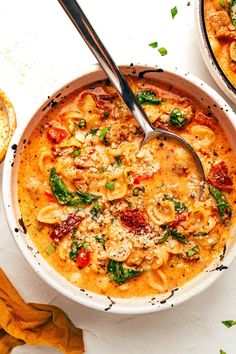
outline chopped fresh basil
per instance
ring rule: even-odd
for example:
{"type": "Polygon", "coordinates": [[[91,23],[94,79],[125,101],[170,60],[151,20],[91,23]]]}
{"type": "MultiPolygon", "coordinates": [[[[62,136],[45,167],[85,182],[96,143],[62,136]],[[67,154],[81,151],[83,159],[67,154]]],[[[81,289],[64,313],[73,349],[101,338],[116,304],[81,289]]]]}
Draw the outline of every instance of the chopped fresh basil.
{"type": "Polygon", "coordinates": [[[128,206],[128,207],[132,207],[132,202],[131,202],[127,200],[125,200],[125,201],[128,206]]]}
{"type": "Polygon", "coordinates": [[[117,156],[116,158],[115,156],[115,159],[117,167],[119,167],[123,165],[121,156],[117,156]]]}
{"type": "Polygon", "coordinates": [[[230,218],[232,215],[232,210],[229,204],[224,195],[220,190],[215,187],[211,185],[209,185],[209,189],[211,194],[212,194],[215,199],[218,209],[220,217],[222,223],[225,223],[229,217],[230,218]]]}
{"type": "Polygon", "coordinates": [[[155,93],[151,91],[140,91],[139,93],[138,91],[137,98],[138,100],[141,105],[145,104],[149,104],[158,105],[162,103],[162,100],[157,98],[155,93]]]}
{"type": "Polygon", "coordinates": [[[189,242],[187,238],[183,235],[180,233],[179,233],[175,230],[170,230],[170,234],[172,238],[173,238],[179,242],[184,244],[188,244],[189,242]]]}
{"type": "Polygon", "coordinates": [[[186,116],[177,108],[176,108],[172,110],[170,114],[170,122],[172,126],[178,127],[182,128],[186,123],[188,120],[186,116]]]}
{"type": "Polygon", "coordinates": [[[73,157],[75,158],[80,155],[81,151],[81,149],[78,149],[73,152],[73,157]]]}
{"type": "Polygon", "coordinates": [[[109,113],[108,112],[104,112],[103,116],[105,117],[103,118],[108,118],[109,117],[109,113]]]}
{"type": "Polygon", "coordinates": [[[148,45],[153,48],[157,48],[158,47],[158,43],[157,42],[153,42],[148,45]]]}
{"type": "Polygon", "coordinates": [[[100,137],[99,137],[101,141],[104,141],[106,137],[107,132],[112,128],[110,127],[105,127],[103,128],[102,128],[101,132],[100,137]]]}
{"type": "Polygon", "coordinates": [[[166,200],[170,201],[174,204],[175,210],[178,213],[182,212],[187,210],[187,206],[183,203],[178,200],[175,199],[171,197],[165,197],[164,200],[166,200]]]}
{"type": "Polygon", "coordinates": [[[95,237],[96,241],[102,245],[104,249],[105,245],[105,235],[103,234],[101,235],[95,235],[95,237]]]}
{"type": "Polygon", "coordinates": [[[198,253],[200,250],[198,245],[195,246],[191,249],[186,252],[187,256],[190,257],[191,257],[198,253]]]}
{"type": "Polygon", "coordinates": [[[229,328],[235,325],[236,325],[236,321],[231,320],[227,320],[225,321],[221,321],[222,323],[223,324],[227,327],[229,328]]]}
{"type": "Polygon", "coordinates": [[[46,253],[49,255],[54,252],[56,248],[55,247],[53,244],[49,244],[51,245],[46,249],[46,253]]]}
{"type": "Polygon", "coordinates": [[[219,5],[223,8],[225,9],[226,7],[225,0],[219,0],[219,5]]]}
{"type": "Polygon", "coordinates": [[[99,169],[99,173],[104,173],[107,169],[109,167],[105,167],[100,170],[99,169]]]}
{"type": "Polygon", "coordinates": [[[118,284],[122,284],[126,282],[132,278],[139,276],[142,272],[134,269],[132,268],[124,267],[122,262],[118,262],[110,259],[107,266],[107,272],[111,277],[112,281],[116,282],[118,284]]]}
{"type": "Polygon", "coordinates": [[[85,119],[81,119],[77,124],[79,128],[80,127],[81,128],[86,126],[86,120],[85,119]]]}
{"type": "Polygon", "coordinates": [[[96,201],[101,197],[96,195],[78,192],[70,193],[62,179],[56,174],[55,168],[51,168],[49,183],[53,193],[59,204],[69,206],[78,206],[82,204],[90,204],[94,201],[96,201]]]}
{"type": "Polygon", "coordinates": [[[236,28],[236,0],[231,0],[229,3],[228,8],[228,12],[232,23],[236,28]]]}
{"type": "Polygon", "coordinates": [[[113,189],[115,188],[114,181],[110,181],[112,182],[107,182],[105,185],[105,187],[111,190],[115,190],[113,189]]]}
{"type": "Polygon", "coordinates": [[[168,52],[166,48],[162,47],[158,49],[158,50],[162,57],[163,56],[164,56],[168,54],[168,52]]]}
{"type": "Polygon", "coordinates": [[[96,134],[98,130],[98,128],[94,128],[96,129],[91,129],[88,134],[95,135],[96,135],[96,134]]]}
{"type": "Polygon", "coordinates": [[[169,239],[170,233],[168,229],[166,232],[165,230],[164,236],[163,234],[163,238],[162,236],[159,240],[158,238],[158,243],[165,243],[163,242],[167,241],[168,237],[169,239]]]}
{"type": "Polygon", "coordinates": [[[194,232],[193,237],[204,237],[208,235],[208,233],[200,232],[199,233],[195,233],[194,232]]]}
{"type": "Polygon", "coordinates": [[[92,219],[96,220],[101,212],[102,211],[101,207],[98,202],[96,202],[90,211],[91,217],[92,219]]]}
{"type": "Polygon", "coordinates": [[[174,20],[175,15],[176,16],[178,12],[176,5],[175,7],[171,9],[172,20],[173,18],[174,20]]]}
{"type": "Polygon", "coordinates": [[[133,191],[133,196],[137,197],[139,194],[139,192],[143,192],[144,193],[145,192],[145,188],[143,187],[138,186],[134,188],[133,191]]]}
{"type": "Polygon", "coordinates": [[[70,259],[74,261],[77,259],[78,254],[79,250],[81,247],[81,243],[79,243],[76,241],[75,241],[71,243],[71,246],[69,254],[70,259]]]}

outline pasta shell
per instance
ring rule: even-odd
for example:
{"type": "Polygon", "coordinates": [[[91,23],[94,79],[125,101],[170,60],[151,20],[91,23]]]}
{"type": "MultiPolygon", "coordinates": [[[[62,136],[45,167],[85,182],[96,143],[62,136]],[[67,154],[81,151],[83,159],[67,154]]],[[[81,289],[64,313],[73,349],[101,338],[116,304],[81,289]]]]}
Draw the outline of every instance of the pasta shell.
{"type": "Polygon", "coordinates": [[[37,219],[38,221],[44,223],[50,224],[54,224],[60,221],[62,216],[64,215],[64,211],[63,210],[59,208],[57,204],[50,204],[40,209],[39,213],[38,211],[37,219]]]}

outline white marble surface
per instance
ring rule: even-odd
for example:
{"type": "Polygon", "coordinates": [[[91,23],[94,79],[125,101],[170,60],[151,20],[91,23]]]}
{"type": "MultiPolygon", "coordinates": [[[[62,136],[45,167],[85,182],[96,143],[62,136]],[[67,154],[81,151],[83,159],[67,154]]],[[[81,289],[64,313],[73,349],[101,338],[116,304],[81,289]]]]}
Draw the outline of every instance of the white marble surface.
{"type": "MultiPolygon", "coordinates": [[[[139,316],[122,316],[97,312],[74,303],[62,296],[45,284],[34,272],[15,246],[9,231],[1,203],[0,210],[0,265],[6,272],[26,301],[53,303],[66,311],[75,324],[83,328],[87,354],[218,354],[222,348],[228,354],[236,354],[236,327],[228,329],[221,324],[220,320],[231,319],[236,320],[236,274],[235,263],[227,270],[213,286],[195,298],[173,309],[159,313],[139,316]]],[[[0,87],[5,90],[15,106],[19,125],[24,124],[37,107],[55,90],[76,76],[80,70],[95,62],[94,58],[63,12],[56,0],[0,0],[0,87]]],[[[196,39],[195,16],[195,1],[191,0],[191,5],[187,7],[187,0],[151,0],[147,1],[133,0],[108,1],[104,0],[80,0],[81,5],[114,58],[119,63],[140,62],[154,64],[176,66],[197,75],[219,91],[209,74],[200,55],[196,39]],[[168,55],[162,58],[157,51],[147,45],[154,40],[168,49],[168,55]],[[178,14],[174,20],[171,19],[170,8],[178,6],[178,14]]],[[[57,353],[55,349],[24,347],[14,350],[17,354],[42,354],[57,353]]]]}

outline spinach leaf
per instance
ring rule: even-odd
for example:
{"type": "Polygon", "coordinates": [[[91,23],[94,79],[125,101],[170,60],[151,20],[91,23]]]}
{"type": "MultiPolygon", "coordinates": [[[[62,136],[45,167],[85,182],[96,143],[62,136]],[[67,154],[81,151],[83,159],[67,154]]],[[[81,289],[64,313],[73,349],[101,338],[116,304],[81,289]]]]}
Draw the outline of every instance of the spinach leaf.
{"type": "Polygon", "coordinates": [[[112,280],[118,284],[122,284],[134,277],[138,276],[143,272],[130,268],[124,267],[122,262],[118,262],[110,259],[107,266],[107,273],[110,274],[112,280]]]}
{"type": "Polygon", "coordinates": [[[223,324],[227,327],[229,328],[235,325],[236,325],[236,321],[231,320],[227,320],[225,321],[221,321],[222,323],[223,324]]]}
{"type": "Polygon", "coordinates": [[[104,141],[106,137],[107,132],[112,128],[110,127],[105,127],[103,128],[102,128],[101,132],[100,137],[99,137],[101,141],[104,141]]]}
{"type": "Polygon", "coordinates": [[[123,165],[122,159],[121,156],[117,156],[116,158],[115,156],[115,159],[117,167],[119,167],[123,165]]]}
{"type": "Polygon", "coordinates": [[[209,189],[211,194],[212,194],[215,199],[218,209],[220,217],[222,223],[225,223],[229,217],[230,218],[232,215],[232,210],[229,204],[224,195],[220,190],[215,187],[211,185],[209,185],[209,189]]]}
{"type": "Polygon", "coordinates": [[[93,220],[96,220],[101,212],[102,208],[101,210],[101,207],[98,202],[96,202],[93,207],[90,211],[91,216],[93,220]]]}
{"type": "Polygon", "coordinates": [[[169,230],[167,230],[167,232],[166,230],[164,234],[159,240],[158,238],[158,242],[159,244],[163,243],[169,238],[170,234],[169,230]]]}
{"type": "Polygon", "coordinates": [[[228,8],[228,12],[232,23],[236,28],[236,0],[231,0],[229,3],[228,8]]]}
{"type": "Polygon", "coordinates": [[[186,252],[187,256],[190,257],[194,256],[196,254],[200,251],[200,249],[198,245],[195,246],[191,249],[186,252]]]}
{"type": "Polygon", "coordinates": [[[184,126],[188,119],[187,118],[178,108],[176,108],[172,110],[170,114],[170,121],[171,125],[176,127],[181,128],[184,126]]]}
{"type": "Polygon", "coordinates": [[[105,235],[103,234],[101,235],[95,235],[95,237],[96,241],[102,245],[105,250],[105,235]]]}
{"type": "Polygon", "coordinates": [[[162,100],[157,98],[155,93],[151,91],[142,91],[137,94],[137,98],[139,102],[141,105],[145,104],[149,104],[158,105],[162,103],[162,100]]]}
{"type": "Polygon", "coordinates": [[[90,204],[94,201],[97,201],[100,197],[100,196],[78,192],[72,193],[69,192],[65,184],[61,178],[56,174],[56,172],[55,168],[51,168],[49,183],[50,185],[53,193],[59,204],[69,206],[78,206],[82,204],[90,204]]]}
{"type": "Polygon", "coordinates": [[[184,244],[188,244],[189,242],[187,238],[183,235],[179,233],[175,230],[169,230],[171,237],[178,241],[179,242],[184,244]]]}
{"type": "Polygon", "coordinates": [[[77,259],[78,254],[80,247],[81,249],[82,244],[77,242],[78,241],[75,241],[71,243],[71,246],[69,254],[70,259],[74,261],[77,259]]]}
{"type": "Polygon", "coordinates": [[[176,212],[179,213],[187,210],[187,206],[183,203],[178,200],[175,199],[171,197],[165,197],[164,200],[167,200],[173,202],[175,209],[176,212]]]}

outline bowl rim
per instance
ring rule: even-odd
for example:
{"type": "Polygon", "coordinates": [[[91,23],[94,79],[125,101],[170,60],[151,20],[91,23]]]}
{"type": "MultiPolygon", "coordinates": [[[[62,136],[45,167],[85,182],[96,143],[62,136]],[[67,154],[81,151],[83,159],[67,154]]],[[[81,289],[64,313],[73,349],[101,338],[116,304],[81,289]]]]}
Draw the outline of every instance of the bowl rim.
{"type": "MultiPolygon", "coordinates": [[[[13,171],[12,164],[14,161],[15,153],[14,146],[18,145],[24,133],[37,113],[45,106],[45,101],[24,124],[16,129],[11,141],[5,160],[3,171],[2,190],[7,192],[3,194],[3,201],[4,209],[8,224],[13,238],[17,246],[29,264],[41,278],[51,287],[66,297],[75,302],[100,311],[107,311],[103,304],[99,303],[95,300],[92,301],[88,298],[82,299],[65,287],[57,283],[55,279],[46,273],[40,266],[26,247],[22,238],[16,236],[15,229],[17,222],[13,209],[11,186],[13,171]]],[[[166,302],[159,306],[145,306],[143,301],[143,306],[129,307],[122,305],[123,299],[112,298],[121,302],[118,306],[112,306],[113,301],[109,296],[95,294],[96,296],[108,299],[109,313],[130,314],[141,314],[155,312],[171,308],[197,295],[207,288],[220,276],[222,272],[209,272],[209,276],[194,287],[189,290],[187,294],[180,294],[183,296],[176,301],[174,297],[172,302],[166,302]]],[[[207,84],[200,79],[188,72],[184,72],[176,68],[165,67],[164,70],[167,74],[179,76],[181,79],[185,80],[191,85],[195,86],[207,95],[225,111],[227,118],[233,126],[236,132],[236,122],[234,122],[234,112],[225,100],[213,89],[207,84]]],[[[57,93],[67,86],[76,82],[82,77],[102,70],[99,65],[93,64],[77,77],[68,83],[65,83],[60,89],[53,93],[50,97],[55,97],[57,93]]],[[[224,257],[224,265],[229,266],[236,256],[236,243],[230,252],[224,257]]],[[[132,67],[144,67],[148,69],[152,68],[156,70],[157,66],[139,63],[135,64],[132,63],[132,67]]],[[[128,67],[131,65],[123,64],[118,67],[128,67]]],[[[146,298],[134,298],[144,300],[146,298]]],[[[70,282],[64,278],[65,282],[70,282]]],[[[131,302],[135,299],[130,298],[131,302]]]]}
{"type": "Polygon", "coordinates": [[[196,0],[196,22],[198,31],[198,42],[202,56],[206,65],[210,72],[210,73],[217,84],[230,99],[236,104],[236,89],[231,82],[227,77],[216,59],[211,46],[208,36],[206,28],[205,20],[204,7],[205,0],[196,0]]]}

